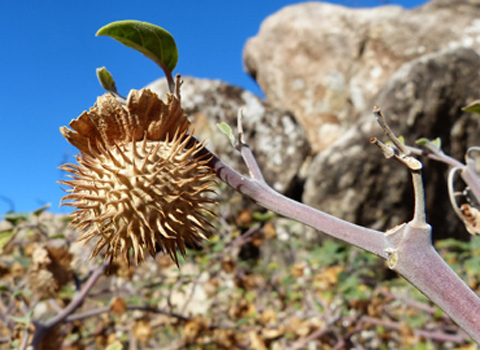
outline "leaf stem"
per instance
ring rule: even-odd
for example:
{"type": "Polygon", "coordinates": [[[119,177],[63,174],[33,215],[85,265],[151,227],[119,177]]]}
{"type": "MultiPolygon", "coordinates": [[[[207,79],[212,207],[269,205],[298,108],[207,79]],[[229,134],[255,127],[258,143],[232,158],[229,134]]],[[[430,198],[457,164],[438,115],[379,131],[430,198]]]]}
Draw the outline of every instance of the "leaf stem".
{"type": "Polygon", "coordinates": [[[164,73],[166,78],[169,89],[169,91],[171,94],[175,94],[176,90],[176,86],[175,81],[173,77],[172,72],[163,64],[162,63],[157,61],[157,64],[160,66],[164,73]]]}

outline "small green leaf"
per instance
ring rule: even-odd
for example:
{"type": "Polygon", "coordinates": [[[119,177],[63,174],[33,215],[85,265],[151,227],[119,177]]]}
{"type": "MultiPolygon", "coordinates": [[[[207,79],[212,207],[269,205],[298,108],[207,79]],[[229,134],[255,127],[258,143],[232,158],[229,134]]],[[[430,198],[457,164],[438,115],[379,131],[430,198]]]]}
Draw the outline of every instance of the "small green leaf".
{"type": "Polygon", "coordinates": [[[31,214],[29,213],[21,213],[23,212],[15,213],[11,212],[3,215],[3,218],[7,221],[11,223],[12,225],[17,226],[19,223],[30,220],[31,216],[31,214]]]}
{"type": "Polygon", "coordinates": [[[65,239],[66,237],[64,233],[58,233],[50,235],[49,234],[48,238],[53,240],[54,239],[65,239]]]}
{"type": "Polygon", "coordinates": [[[267,211],[263,213],[261,212],[254,212],[253,215],[253,219],[259,221],[264,222],[269,221],[276,217],[275,213],[274,213],[270,211],[267,211]]]}
{"type": "Polygon", "coordinates": [[[415,143],[420,146],[425,146],[429,144],[430,142],[430,140],[426,138],[421,138],[417,140],[416,139],[415,143]]]}
{"type": "Polygon", "coordinates": [[[213,246],[213,252],[217,253],[221,252],[225,250],[225,243],[223,240],[218,242],[213,246]]]}
{"type": "Polygon", "coordinates": [[[444,316],[444,311],[437,307],[436,306],[433,317],[438,320],[439,319],[443,316],[444,316]]]}
{"type": "Polygon", "coordinates": [[[11,295],[11,297],[14,298],[18,296],[22,296],[29,297],[32,295],[32,291],[28,289],[22,289],[14,291],[11,295]]]}
{"type": "Polygon", "coordinates": [[[18,316],[9,316],[9,318],[13,321],[18,323],[22,323],[26,325],[28,325],[30,324],[30,320],[33,314],[33,310],[31,310],[25,315],[20,317],[18,316]]]}
{"type": "Polygon", "coordinates": [[[74,297],[76,290],[69,285],[65,285],[58,293],[57,296],[60,298],[67,299],[71,299],[74,297]]]}
{"type": "Polygon", "coordinates": [[[439,137],[435,138],[434,140],[432,140],[431,144],[437,148],[437,149],[441,149],[441,139],[439,137]]]}
{"type": "Polygon", "coordinates": [[[117,90],[115,82],[111,74],[105,67],[101,67],[96,69],[97,79],[98,77],[99,82],[104,89],[109,92],[115,94],[117,94],[117,90]]]}
{"type": "Polygon", "coordinates": [[[243,299],[247,301],[247,302],[251,302],[255,301],[258,297],[257,293],[253,292],[248,292],[244,295],[243,299]]]}
{"type": "Polygon", "coordinates": [[[168,70],[171,74],[176,66],[178,59],[178,53],[175,41],[170,33],[162,28],[149,23],[133,20],[125,20],[113,22],[99,29],[96,35],[103,35],[112,37],[123,44],[142,53],[147,57],[151,59],[161,67],[164,71],[168,70]]]}
{"type": "Polygon", "coordinates": [[[217,123],[217,126],[220,130],[223,133],[227,136],[232,144],[235,144],[235,138],[232,131],[231,127],[226,123],[224,122],[220,122],[222,123],[217,123]]]}
{"type": "Polygon", "coordinates": [[[462,111],[478,114],[480,114],[480,100],[476,100],[474,101],[466,106],[467,107],[462,108],[462,111]]]}
{"type": "Polygon", "coordinates": [[[34,211],[32,214],[37,217],[40,215],[50,207],[52,205],[49,203],[40,208],[34,211]]]}
{"type": "Polygon", "coordinates": [[[438,250],[444,249],[448,249],[448,250],[460,252],[462,251],[466,251],[469,249],[470,243],[457,240],[452,238],[451,238],[446,239],[437,241],[435,245],[438,250]]]}
{"type": "Polygon", "coordinates": [[[18,230],[11,229],[10,230],[0,231],[0,254],[2,254],[4,248],[13,237],[17,231],[18,230]]]}
{"type": "Polygon", "coordinates": [[[441,149],[442,144],[441,143],[441,139],[438,137],[433,140],[429,140],[428,138],[421,138],[415,141],[416,144],[423,147],[433,149],[440,151],[441,149]]]}
{"type": "Polygon", "coordinates": [[[274,270],[279,268],[279,266],[278,262],[270,262],[267,267],[270,270],[274,270]]]}

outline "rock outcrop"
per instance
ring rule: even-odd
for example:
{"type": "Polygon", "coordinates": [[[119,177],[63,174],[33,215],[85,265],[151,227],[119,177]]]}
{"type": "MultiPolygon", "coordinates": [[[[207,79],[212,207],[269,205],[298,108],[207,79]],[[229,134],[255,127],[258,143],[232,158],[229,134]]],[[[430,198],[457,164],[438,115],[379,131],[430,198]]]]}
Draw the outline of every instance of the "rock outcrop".
{"type": "MultiPolygon", "coordinates": [[[[472,49],[452,49],[424,56],[403,65],[388,81],[377,96],[373,98],[382,107],[391,126],[400,135],[404,135],[407,145],[414,145],[416,140],[421,137],[432,139],[440,136],[444,152],[462,161],[467,147],[480,144],[480,120],[478,116],[462,112],[461,107],[480,96],[480,57],[472,49]]],[[[385,229],[411,219],[413,211],[413,192],[409,175],[405,167],[391,160],[386,160],[375,146],[369,144],[369,138],[373,136],[386,140],[373,116],[366,113],[339,140],[314,158],[307,179],[303,199],[305,203],[359,224],[385,229]]],[[[427,217],[436,237],[446,237],[456,233],[466,234],[463,224],[455,217],[448,200],[446,184],[446,165],[424,159],[424,181],[426,193],[427,217]]]]}
{"type": "Polygon", "coordinates": [[[397,6],[384,6],[371,9],[355,9],[319,2],[310,2],[286,7],[269,17],[262,23],[259,33],[247,42],[244,52],[245,68],[256,80],[264,92],[268,102],[274,106],[291,111],[306,130],[313,149],[318,152],[327,148],[344,134],[360,117],[361,113],[372,108],[371,100],[400,66],[423,55],[443,50],[465,47],[480,51],[480,7],[472,3],[452,0],[437,0],[409,11],[397,6]]]}

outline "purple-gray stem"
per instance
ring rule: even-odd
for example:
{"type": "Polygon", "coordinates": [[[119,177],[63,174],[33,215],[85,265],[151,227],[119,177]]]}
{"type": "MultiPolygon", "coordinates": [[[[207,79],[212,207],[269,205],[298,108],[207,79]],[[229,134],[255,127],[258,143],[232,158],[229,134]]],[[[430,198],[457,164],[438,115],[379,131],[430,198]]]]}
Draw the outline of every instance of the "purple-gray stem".
{"type": "MultiPolygon", "coordinates": [[[[211,158],[210,165],[220,179],[242,194],[247,196],[259,205],[281,215],[295,220],[330,235],[335,238],[354,245],[385,259],[389,259],[390,253],[395,252],[397,259],[392,269],[400,274],[450,316],[475,342],[480,343],[480,299],[437,253],[431,242],[431,229],[429,225],[419,223],[416,220],[385,233],[353,224],[290,199],[275,191],[265,183],[245,176],[232,169],[206,149],[202,149],[205,155],[211,158]]],[[[254,163],[250,158],[249,163],[254,163]]]]}
{"type": "Polygon", "coordinates": [[[81,290],[73,299],[67,307],[63,309],[60,313],[53,318],[46,322],[32,321],[35,326],[35,330],[31,345],[33,349],[38,348],[42,339],[46,336],[48,332],[56,326],[60,324],[68,318],[83,302],[88,294],[99,278],[103,275],[104,271],[111,261],[109,260],[95,269],[83,288],[81,290]]]}

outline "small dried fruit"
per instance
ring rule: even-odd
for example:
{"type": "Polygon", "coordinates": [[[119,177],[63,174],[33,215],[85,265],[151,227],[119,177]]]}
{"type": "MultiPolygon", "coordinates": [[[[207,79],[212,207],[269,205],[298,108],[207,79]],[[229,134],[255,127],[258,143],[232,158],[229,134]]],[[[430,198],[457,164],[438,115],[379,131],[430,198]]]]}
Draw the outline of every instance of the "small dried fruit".
{"type": "Polygon", "coordinates": [[[301,277],[304,275],[305,265],[303,262],[295,262],[291,268],[290,272],[292,275],[293,276],[297,278],[301,277]]]}
{"type": "Polygon", "coordinates": [[[110,303],[110,309],[111,313],[115,315],[115,316],[119,316],[123,315],[126,311],[126,303],[124,299],[118,298],[116,297],[112,299],[110,303]]]}
{"type": "Polygon", "coordinates": [[[139,320],[135,325],[133,331],[133,333],[135,337],[139,342],[143,344],[147,344],[150,339],[152,338],[153,332],[152,328],[150,324],[151,323],[146,320],[139,320]]]}
{"type": "Polygon", "coordinates": [[[476,208],[470,205],[465,203],[460,206],[460,211],[463,216],[463,220],[466,228],[469,233],[475,235],[476,235],[480,234],[480,211],[476,208]]]}
{"type": "Polygon", "coordinates": [[[28,273],[28,280],[33,292],[42,297],[52,297],[65,285],[72,279],[72,270],[70,264],[72,259],[71,255],[65,247],[59,247],[36,245],[33,251],[32,258],[32,264],[28,273]]]}
{"type": "Polygon", "coordinates": [[[206,205],[215,202],[203,195],[210,192],[214,175],[207,158],[200,154],[205,145],[194,140],[188,130],[190,124],[180,105],[178,86],[176,95],[168,95],[166,104],[149,90],[131,91],[124,106],[108,93],[99,97],[95,106],[70,123],[72,129],[61,127],[61,134],[80,151],[77,160],[78,164],[65,164],[60,168],[70,173],[71,180],[59,182],[70,187],[62,201],[63,205],[74,206],[75,210],[71,216],[73,225],[84,232],[80,240],[95,241],[92,258],[105,249],[105,258],[121,256],[129,264],[131,249],[137,264],[144,260],[144,249],[154,257],[157,249],[168,253],[178,265],[177,248],[184,256],[186,244],[194,245],[207,236],[207,229],[212,226],[204,214],[213,215],[206,205]]]}

